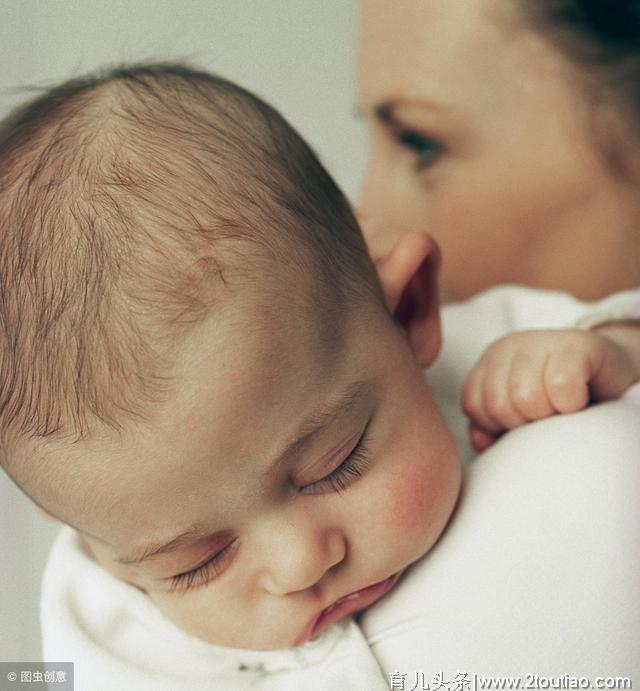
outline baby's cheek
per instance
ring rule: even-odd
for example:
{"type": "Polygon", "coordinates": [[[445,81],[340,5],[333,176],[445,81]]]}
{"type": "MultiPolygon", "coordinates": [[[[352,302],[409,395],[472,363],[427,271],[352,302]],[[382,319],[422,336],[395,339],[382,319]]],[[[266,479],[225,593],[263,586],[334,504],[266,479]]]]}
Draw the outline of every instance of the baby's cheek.
{"type": "Polygon", "coordinates": [[[388,514],[391,529],[396,535],[403,536],[407,542],[416,541],[418,549],[421,544],[425,550],[436,540],[449,517],[454,503],[458,485],[456,469],[444,466],[432,465],[426,467],[407,463],[394,477],[389,487],[388,514]]]}
{"type": "Polygon", "coordinates": [[[434,489],[431,474],[408,468],[402,473],[398,473],[389,489],[389,515],[394,524],[395,529],[402,532],[412,532],[423,529],[433,507],[433,499],[434,489]]]}

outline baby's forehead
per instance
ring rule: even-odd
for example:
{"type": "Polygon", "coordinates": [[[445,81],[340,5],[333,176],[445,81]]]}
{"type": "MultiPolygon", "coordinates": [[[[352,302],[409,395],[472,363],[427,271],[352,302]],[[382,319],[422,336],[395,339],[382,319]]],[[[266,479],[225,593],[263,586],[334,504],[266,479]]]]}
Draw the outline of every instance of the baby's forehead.
{"type": "MultiPolygon", "coordinates": [[[[336,369],[339,351],[345,346],[345,322],[328,324],[300,298],[300,290],[294,300],[284,295],[272,297],[260,310],[259,300],[248,309],[246,299],[239,308],[233,302],[204,321],[181,343],[173,370],[167,374],[171,382],[170,394],[144,412],[144,417],[123,424],[119,431],[105,430],[101,435],[71,444],[52,442],[44,446],[36,464],[38,471],[24,478],[29,493],[45,508],[73,525],[93,514],[96,521],[101,514],[105,521],[112,520],[114,508],[150,488],[150,481],[162,466],[165,479],[175,483],[189,471],[189,465],[180,459],[186,455],[205,457],[209,449],[219,457],[234,457],[256,453],[251,447],[251,432],[266,432],[270,419],[277,419],[282,426],[294,420],[301,413],[295,402],[308,400],[308,387],[313,381],[320,398],[322,392],[319,386],[328,386],[340,372],[336,369]]],[[[208,461],[215,469],[216,457],[208,461]]],[[[157,487],[157,497],[160,502],[161,487],[157,487]]]]}
{"type": "Polygon", "coordinates": [[[166,391],[149,404],[129,425],[124,417],[112,428],[95,422],[87,439],[63,436],[59,444],[56,437],[28,444],[31,453],[40,457],[37,463],[28,456],[19,464],[26,469],[40,467],[42,473],[54,467],[45,463],[50,449],[68,458],[66,466],[71,469],[77,463],[82,464],[82,454],[75,453],[78,449],[97,446],[109,454],[121,443],[121,435],[128,440],[132,430],[144,428],[146,415],[151,409],[163,411],[178,405],[171,392],[188,384],[195,388],[193,369],[206,363],[212,368],[217,365],[223,370],[222,378],[231,383],[237,378],[237,373],[247,369],[255,376],[260,372],[275,373],[275,366],[285,345],[297,337],[297,351],[317,352],[328,346],[335,347],[342,340],[344,322],[329,314],[327,305],[336,306],[337,298],[330,289],[318,288],[319,282],[310,278],[308,272],[284,269],[267,256],[256,257],[255,253],[247,261],[231,266],[225,266],[222,291],[218,291],[213,304],[207,306],[206,316],[191,329],[176,336],[163,363],[162,376],[166,384],[166,391]]]}

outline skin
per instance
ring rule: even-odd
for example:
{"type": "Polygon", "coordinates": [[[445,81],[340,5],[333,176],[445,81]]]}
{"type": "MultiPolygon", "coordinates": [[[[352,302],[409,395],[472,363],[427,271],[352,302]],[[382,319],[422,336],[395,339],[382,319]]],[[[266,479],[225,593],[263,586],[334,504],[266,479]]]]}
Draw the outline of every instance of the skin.
{"type": "MultiPolygon", "coordinates": [[[[311,620],[337,599],[397,574],[428,551],[440,535],[452,511],[459,490],[460,472],[453,442],[425,384],[421,369],[437,354],[437,310],[426,318],[422,304],[399,326],[373,297],[352,311],[344,304],[343,329],[336,332],[335,320],[309,309],[310,288],[299,274],[278,278],[275,285],[287,285],[286,295],[274,289],[256,310],[256,294],[235,294],[187,340],[176,368],[175,391],[170,403],[151,412],[148,425],[131,428],[122,437],[81,442],[62,449],[50,448],[44,461],[53,474],[74,471],[64,493],[41,501],[49,512],[80,529],[95,558],[113,574],[145,592],[164,615],[182,629],[216,645],[270,650],[301,643],[311,620]],[[119,558],[150,542],[165,543],[196,522],[201,529],[172,550],[137,564],[124,564],[119,558]],[[322,419],[322,426],[281,458],[310,417],[330,407],[358,381],[358,395],[322,419]],[[170,577],[190,570],[218,554],[218,563],[186,590],[183,583],[172,589],[170,577]],[[330,481],[363,437],[365,449],[357,472],[330,481]],[[410,332],[426,328],[436,336],[412,349],[410,332]]],[[[428,284],[438,262],[429,260],[431,242],[420,237],[381,265],[389,309],[398,308],[416,276],[420,285],[428,284]]],[[[230,276],[225,289],[236,286],[230,276]]]]}
{"type": "Polygon", "coordinates": [[[615,325],[606,325],[594,331],[569,330],[516,332],[499,339],[486,350],[467,378],[462,395],[462,406],[470,421],[470,438],[475,449],[480,452],[488,448],[503,431],[552,415],[580,411],[590,403],[615,399],[640,379],[640,325],[622,323],[615,325]]]}
{"type": "MultiPolygon", "coordinates": [[[[407,231],[424,230],[433,235],[443,251],[442,287],[445,299],[463,299],[496,284],[514,282],[542,288],[566,290],[587,300],[640,284],[640,211],[636,181],[614,174],[595,142],[590,110],[575,74],[564,58],[515,16],[512,0],[465,0],[464,4],[443,0],[362,0],[359,43],[358,106],[370,128],[371,148],[361,201],[365,235],[374,258],[384,255],[407,231]]],[[[622,124],[614,113],[598,112],[607,133],[624,136],[622,124]]],[[[636,164],[636,142],[627,136],[625,152],[633,169],[636,164]]]]}

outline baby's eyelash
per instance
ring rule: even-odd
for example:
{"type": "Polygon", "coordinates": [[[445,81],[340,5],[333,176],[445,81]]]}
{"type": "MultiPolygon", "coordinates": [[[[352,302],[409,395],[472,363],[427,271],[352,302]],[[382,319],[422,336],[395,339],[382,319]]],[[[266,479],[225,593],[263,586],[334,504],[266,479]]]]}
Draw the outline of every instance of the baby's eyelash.
{"type": "Polygon", "coordinates": [[[364,473],[369,461],[369,456],[368,449],[366,445],[367,439],[367,429],[365,428],[364,432],[354,447],[341,464],[325,477],[301,488],[302,493],[314,494],[318,494],[329,491],[337,492],[339,493],[344,491],[364,473]]]}
{"type": "Polygon", "coordinates": [[[174,576],[170,578],[170,593],[179,590],[184,592],[204,585],[218,576],[223,572],[227,565],[235,550],[237,539],[234,539],[220,551],[215,554],[204,563],[196,568],[184,573],[174,576]]]}

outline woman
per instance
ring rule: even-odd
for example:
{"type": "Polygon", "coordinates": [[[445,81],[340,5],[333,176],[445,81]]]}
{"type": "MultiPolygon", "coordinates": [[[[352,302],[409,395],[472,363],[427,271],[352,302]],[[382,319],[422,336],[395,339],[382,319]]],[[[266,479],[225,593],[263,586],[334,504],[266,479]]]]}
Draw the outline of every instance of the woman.
{"type": "Polygon", "coordinates": [[[359,105],[371,127],[371,158],[361,199],[366,231],[373,255],[380,255],[407,229],[426,229],[438,240],[444,255],[442,286],[448,299],[464,299],[496,283],[521,283],[536,287],[564,290],[588,300],[640,284],[640,142],[637,122],[640,111],[640,3],[632,0],[408,0],[400,3],[383,0],[363,0],[359,60],[359,105]]]}
{"type": "MultiPolygon", "coordinates": [[[[502,282],[569,292],[585,300],[640,286],[640,136],[635,126],[640,114],[640,1],[625,0],[364,0],[361,10],[359,105],[371,128],[371,158],[361,198],[365,232],[374,258],[382,256],[406,230],[427,229],[441,245],[443,257],[442,286],[445,298],[460,301],[502,282]]],[[[362,626],[392,688],[425,688],[469,691],[478,687],[472,674],[519,675],[522,688],[577,688],[576,684],[597,683],[596,675],[640,676],[638,607],[640,603],[640,559],[637,527],[640,523],[640,389],[638,385],[623,400],[591,408],[577,415],[556,417],[513,431],[468,468],[459,509],[443,540],[394,593],[363,615],[362,626]]],[[[469,326],[465,340],[477,340],[477,331],[469,326]]]]}

